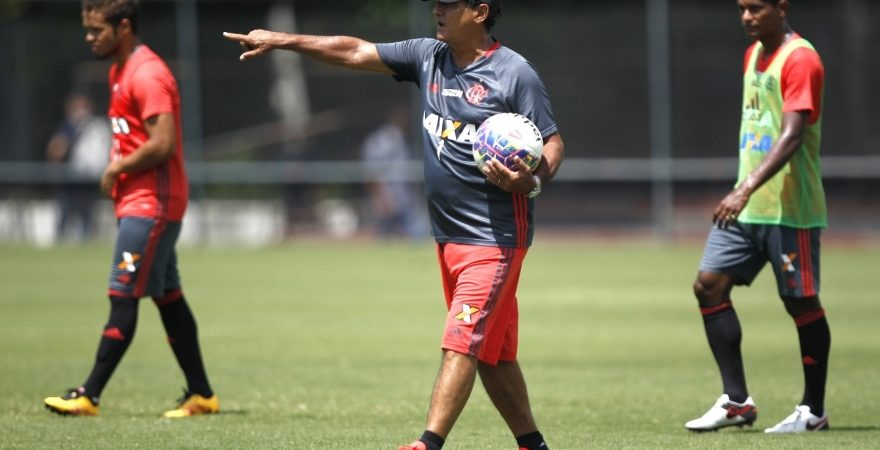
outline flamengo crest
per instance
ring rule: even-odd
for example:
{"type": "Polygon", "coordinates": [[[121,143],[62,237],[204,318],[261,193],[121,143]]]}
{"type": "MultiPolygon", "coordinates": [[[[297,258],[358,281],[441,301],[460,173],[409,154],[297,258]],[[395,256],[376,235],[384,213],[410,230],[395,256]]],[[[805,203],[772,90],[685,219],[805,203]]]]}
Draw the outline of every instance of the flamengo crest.
{"type": "Polygon", "coordinates": [[[480,104],[488,95],[488,90],[480,83],[475,84],[467,90],[466,97],[467,101],[472,104],[480,104]]]}

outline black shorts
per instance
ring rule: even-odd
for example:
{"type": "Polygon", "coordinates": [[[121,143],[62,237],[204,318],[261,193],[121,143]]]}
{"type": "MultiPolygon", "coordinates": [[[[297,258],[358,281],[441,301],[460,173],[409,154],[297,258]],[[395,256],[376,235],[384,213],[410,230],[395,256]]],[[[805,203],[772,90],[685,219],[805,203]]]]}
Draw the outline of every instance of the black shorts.
{"type": "Polygon", "coordinates": [[[820,228],[801,229],[778,225],[745,224],[737,222],[726,228],[713,227],[708,236],[700,266],[700,271],[724,273],[734,275],[738,284],[750,285],[766,263],[770,261],[776,278],[779,295],[783,297],[796,298],[812,297],[818,295],[820,282],[820,228]]]}

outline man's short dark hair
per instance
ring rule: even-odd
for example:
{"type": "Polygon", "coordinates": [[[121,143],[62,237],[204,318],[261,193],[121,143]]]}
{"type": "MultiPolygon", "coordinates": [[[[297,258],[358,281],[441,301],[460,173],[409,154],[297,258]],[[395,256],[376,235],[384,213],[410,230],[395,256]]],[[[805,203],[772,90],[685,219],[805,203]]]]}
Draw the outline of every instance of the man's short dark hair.
{"type": "Polygon", "coordinates": [[[128,19],[131,24],[132,32],[136,35],[138,31],[139,0],[82,0],[82,10],[88,12],[95,11],[103,14],[108,23],[115,27],[119,25],[123,19],[128,19]]]}
{"type": "Polygon", "coordinates": [[[494,26],[498,17],[502,15],[502,10],[501,0],[464,0],[471,8],[475,8],[481,4],[487,4],[489,7],[489,13],[485,22],[484,25],[487,31],[490,31],[494,26]]]}

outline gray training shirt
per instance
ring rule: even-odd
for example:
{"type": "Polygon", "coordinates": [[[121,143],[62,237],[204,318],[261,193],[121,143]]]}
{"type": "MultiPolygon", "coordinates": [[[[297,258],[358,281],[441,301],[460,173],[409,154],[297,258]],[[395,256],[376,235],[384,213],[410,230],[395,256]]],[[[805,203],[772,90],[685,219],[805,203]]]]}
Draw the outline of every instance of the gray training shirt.
{"type": "Polygon", "coordinates": [[[532,65],[519,54],[497,42],[487,55],[463,69],[455,67],[449,46],[439,40],[425,38],[376,45],[383,62],[394,71],[396,80],[414,82],[420,88],[423,112],[422,116],[425,187],[433,234],[437,242],[524,248],[530,246],[533,238],[533,218],[534,200],[524,195],[507,192],[487,182],[473,159],[471,145],[477,129],[484,120],[497,113],[512,112],[526,116],[535,123],[544,138],[556,133],[557,129],[546,88],[532,65]]]}

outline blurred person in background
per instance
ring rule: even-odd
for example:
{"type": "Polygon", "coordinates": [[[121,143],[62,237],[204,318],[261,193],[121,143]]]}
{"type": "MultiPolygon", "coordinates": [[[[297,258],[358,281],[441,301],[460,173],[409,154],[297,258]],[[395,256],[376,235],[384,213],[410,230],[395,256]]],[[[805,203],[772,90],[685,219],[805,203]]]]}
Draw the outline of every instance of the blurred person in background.
{"type": "Polygon", "coordinates": [[[369,198],[369,215],[376,235],[383,239],[400,237],[417,239],[423,235],[419,220],[420,204],[417,199],[418,194],[414,185],[408,181],[400,179],[408,162],[413,159],[406,136],[406,132],[408,128],[410,111],[403,105],[395,105],[389,113],[384,124],[367,136],[361,147],[361,157],[366,166],[368,175],[367,190],[369,198]]]}
{"type": "Polygon", "coordinates": [[[563,161],[564,146],[550,105],[549,94],[537,72],[527,60],[495,39],[489,32],[501,13],[501,0],[435,0],[433,11],[437,39],[426,38],[379,44],[348,36],[316,36],[255,30],[245,35],[224,32],[224,37],[240,43],[245,50],[239,58],[243,61],[277,49],[295,51],[333,65],[391,75],[399,81],[414,82],[420,89],[423,111],[419,118],[423,131],[425,188],[447,306],[446,326],[441,345],[443,354],[429,408],[426,429],[417,441],[399,448],[403,450],[439,450],[470,397],[477,375],[522,450],[548,449],[534,419],[522,371],[517,360],[518,336],[518,311],[516,294],[522,265],[534,233],[534,199],[541,191],[541,186],[552,179],[563,161]],[[511,170],[494,160],[481,173],[472,156],[472,143],[478,126],[492,115],[511,111],[524,115],[537,125],[544,140],[542,161],[533,172],[522,160],[517,160],[517,170],[511,170]]]}
{"type": "Polygon", "coordinates": [[[82,24],[86,32],[85,41],[99,59],[111,58],[113,62],[109,72],[110,97],[109,117],[114,135],[110,161],[100,178],[101,191],[113,200],[118,220],[118,229],[109,282],[110,315],[101,337],[93,369],[84,383],[61,396],[45,398],[44,404],[51,411],[65,415],[95,416],[99,411],[99,398],[134,337],[140,297],[150,296],[158,308],[168,341],[187,382],[187,387],[177,407],[164,413],[165,418],[179,418],[219,411],[219,400],[212,390],[203,365],[194,317],[185,299],[178,271],[175,246],[188,200],[188,187],[183,157],[180,104],[177,83],[165,62],[138,38],[139,4],[137,0],[82,0],[82,24]]]}
{"type": "Polygon", "coordinates": [[[825,197],[821,178],[819,150],[821,137],[822,109],[825,76],[822,61],[813,46],[790,27],[787,21],[790,4],[788,0],[738,0],[741,21],[748,36],[756,41],[746,50],[744,61],[744,81],[739,152],[739,174],[736,186],[714,209],[713,222],[693,289],[698,301],[710,347],[721,373],[723,393],[703,416],[685,423],[686,428],[695,431],[710,431],[729,426],[751,425],[757,419],[757,408],[747,389],[741,352],[742,329],[730,298],[734,286],[751,284],[763,267],[769,262],[774,272],[780,297],[797,330],[804,378],[803,396],[794,412],[773,427],[765,429],[765,433],[793,433],[828,430],[828,420],[824,401],[831,337],[824,310],[819,299],[821,230],[827,226],[825,197]]]}
{"type": "Polygon", "coordinates": [[[59,216],[56,228],[56,235],[59,240],[75,241],[92,239],[93,235],[93,206],[100,196],[100,192],[94,182],[102,173],[108,162],[108,153],[111,143],[110,128],[106,117],[95,116],[92,101],[82,93],[73,93],[65,100],[65,116],[46,146],[46,157],[49,162],[66,165],[68,169],[67,177],[74,178],[61,186],[57,193],[59,216]]]}

